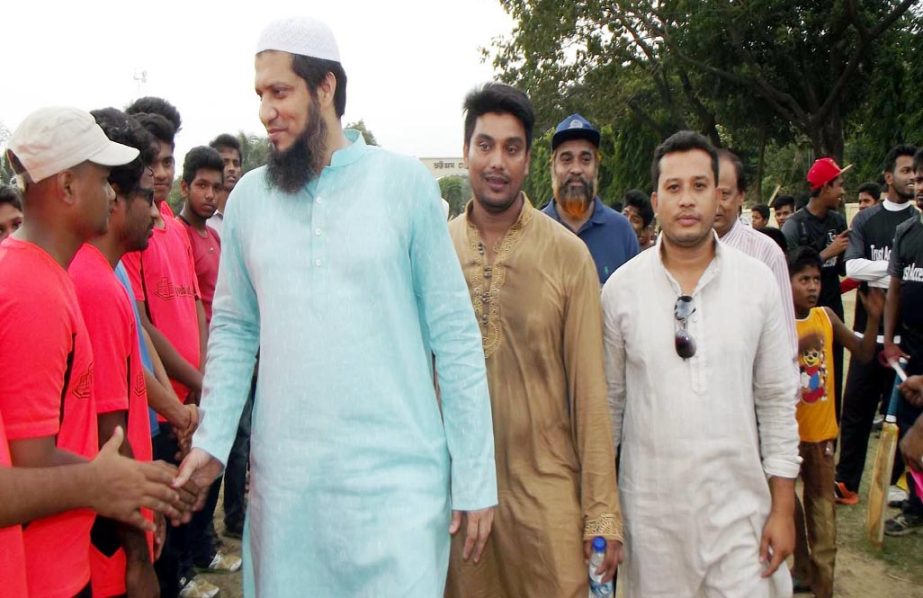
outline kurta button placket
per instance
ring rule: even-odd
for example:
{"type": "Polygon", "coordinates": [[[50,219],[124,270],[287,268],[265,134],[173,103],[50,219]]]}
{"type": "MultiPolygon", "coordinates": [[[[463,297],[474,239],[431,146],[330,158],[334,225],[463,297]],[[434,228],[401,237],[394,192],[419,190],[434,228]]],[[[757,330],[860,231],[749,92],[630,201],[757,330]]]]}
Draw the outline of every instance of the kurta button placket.
{"type": "Polygon", "coordinates": [[[328,265],[326,257],[326,237],[324,233],[326,228],[325,207],[325,201],[319,192],[324,183],[325,173],[322,173],[317,182],[316,195],[313,200],[312,216],[308,231],[313,231],[313,235],[309,234],[308,238],[311,248],[311,261],[313,265],[315,289],[318,298],[326,296],[324,285],[326,278],[325,270],[328,265]]]}

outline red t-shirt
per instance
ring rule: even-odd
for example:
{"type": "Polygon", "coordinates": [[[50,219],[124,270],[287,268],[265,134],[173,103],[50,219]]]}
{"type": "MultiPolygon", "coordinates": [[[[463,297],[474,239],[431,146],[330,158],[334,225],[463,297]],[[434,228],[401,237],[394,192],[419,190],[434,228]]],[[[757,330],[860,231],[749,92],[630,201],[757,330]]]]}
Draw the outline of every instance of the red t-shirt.
{"type": "MultiPolygon", "coordinates": [[[[38,246],[8,237],[0,247],[0,407],[9,441],[49,437],[55,437],[57,447],[91,460],[98,452],[97,417],[93,392],[93,358],[91,345],[71,281],[64,269],[38,246]]],[[[78,509],[31,522],[23,529],[28,587],[32,596],[69,598],[81,590],[90,580],[89,558],[90,532],[95,516],[90,509],[78,509]]]]}
{"type": "MultiPolygon", "coordinates": [[[[26,596],[26,568],[21,525],[0,528],[0,587],[5,595],[14,596],[26,596]]],[[[0,417],[0,467],[9,467],[11,463],[2,417],[0,417]]]]}
{"type": "Polygon", "coordinates": [[[206,236],[202,236],[198,230],[180,218],[178,220],[185,228],[189,238],[193,254],[195,271],[203,305],[206,316],[206,322],[210,323],[212,312],[212,304],[218,272],[221,242],[219,234],[209,226],[205,226],[206,236]]]}
{"type": "MultiPolygon", "coordinates": [[[[144,251],[125,254],[122,261],[130,278],[137,300],[146,302],[149,317],[153,325],[164,335],[183,358],[196,368],[200,367],[200,343],[196,299],[200,297],[189,238],[181,224],[177,222],[168,204],[165,200],[159,207],[166,227],[162,229],[155,227],[148,248],[144,251]]],[[[189,389],[176,380],[172,380],[174,391],[184,403],[189,395],[189,389]]],[[[159,422],[165,420],[158,416],[159,422]]]]}
{"type": "MultiPolygon", "coordinates": [[[[128,294],[117,278],[106,257],[94,245],[86,244],[78,251],[67,272],[73,281],[81,311],[89,333],[94,355],[94,392],[98,414],[127,411],[126,437],[137,461],[151,461],[152,453],[146,389],[134,316],[128,294]]],[[[113,550],[104,546],[98,547],[94,544],[89,551],[94,595],[102,597],[125,594],[125,555],[122,549],[113,550]]],[[[153,547],[153,535],[148,534],[149,549],[153,547]]],[[[152,514],[145,512],[146,516],[152,520],[152,514]]]]}

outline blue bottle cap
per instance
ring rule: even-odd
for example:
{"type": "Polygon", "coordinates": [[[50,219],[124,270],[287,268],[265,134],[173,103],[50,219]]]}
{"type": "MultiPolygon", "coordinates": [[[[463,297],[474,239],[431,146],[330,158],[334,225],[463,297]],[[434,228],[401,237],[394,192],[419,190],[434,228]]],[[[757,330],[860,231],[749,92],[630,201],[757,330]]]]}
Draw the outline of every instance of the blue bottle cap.
{"type": "Polygon", "coordinates": [[[592,547],[593,551],[598,552],[605,552],[607,547],[606,539],[600,536],[598,536],[593,539],[592,543],[592,547]]]}

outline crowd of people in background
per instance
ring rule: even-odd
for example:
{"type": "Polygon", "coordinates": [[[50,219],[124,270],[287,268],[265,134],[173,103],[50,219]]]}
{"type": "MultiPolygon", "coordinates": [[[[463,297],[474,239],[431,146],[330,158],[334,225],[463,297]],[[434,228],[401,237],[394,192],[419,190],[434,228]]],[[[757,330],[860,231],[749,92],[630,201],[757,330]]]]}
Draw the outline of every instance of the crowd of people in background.
{"type": "Polygon", "coordinates": [[[41,108],[20,123],[6,147],[17,184],[0,188],[0,522],[0,581],[4,596],[217,596],[219,589],[199,574],[243,570],[245,595],[585,596],[590,584],[619,583],[627,596],[785,596],[803,590],[823,598],[833,596],[837,533],[835,505],[856,506],[872,429],[891,403],[901,431],[903,457],[894,469],[885,533],[896,538],[923,529],[923,503],[915,484],[900,484],[904,469],[923,470],[923,261],[923,149],[898,144],[883,159],[882,180],[855,189],[859,212],[849,223],[843,213],[846,169],[822,156],[806,171],[806,201],[782,193],[747,210],[747,167],[738,156],[691,131],[678,131],[657,147],[651,163],[651,193],[633,188],[617,200],[599,197],[600,130],[580,113],[563,117],[551,136],[551,198],[525,197],[536,115],[525,92],[489,82],[464,98],[463,149],[474,197],[448,224],[437,185],[419,161],[366,145],[359,131],[342,129],[347,77],[331,30],[314,19],[282,19],[263,30],[256,49],[255,87],[271,147],[268,164],[243,176],[240,141],[228,133],[189,150],[180,168],[178,214],[167,201],[176,184],[175,139],[183,128],[179,110],[164,98],[144,97],[120,109],[41,108]],[[852,329],[846,325],[842,294],[858,289],[852,329]],[[226,548],[221,536],[243,540],[241,556],[226,548]],[[223,486],[223,522],[214,521],[223,486]]]}
{"type": "MultiPolygon", "coordinates": [[[[173,472],[197,427],[207,333],[220,256],[220,235],[205,223],[222,209],[240,173],[240,144],[232,135],[220,135],[210,146],[198,146],[186,154],[180,184],[183,207],[176,217],[166,200],[175,182],[174,137],[181,125],[179,112],[165,99],[146,97],[121,110],[109,107],[89,112],[53,107],[35,112],[22,123],[9,143],[10,157],[23,189],[5,185],[0,193],[4,238],[22,227],[22,233],[4,242],[3,270],[12,279],[3,286],[4,370],[17,384],[5,387],[2,415],[13,466],[48,467],[94,457],[119,428],[121,454],[140,463],[172,464],[173,472]],[[20,327],[35,317],[44,324],[33,337],[20,327]],[[88,202],[87,184],[92,184],[94,205],[88,202]]],[[[202,571],[237,571],[242,559],[222,551],[212,523],[220,482],[216,482],[203,509],[190,516],[195,490],[186,489],[185,514],[174,510],[175,528],[146,508],[144,522],[131,525],[108,518],[60,516],[27,524],[21,531],[25,554],[18,571],[4,571],[3,580],[21,577],[10,588],[28,587],[31,596],[153,594],[195,596],[217,594],[217,588],[195,575],[202,571]]],[[[225,490],[225,535],[242,537],[246,455],[225,490]]]]}

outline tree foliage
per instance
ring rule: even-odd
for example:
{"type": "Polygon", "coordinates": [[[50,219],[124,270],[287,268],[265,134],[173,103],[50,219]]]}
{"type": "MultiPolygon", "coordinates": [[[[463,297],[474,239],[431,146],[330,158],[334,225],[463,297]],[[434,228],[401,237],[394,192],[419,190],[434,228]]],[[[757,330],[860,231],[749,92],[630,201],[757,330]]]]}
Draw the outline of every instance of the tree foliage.
{"type": "Polygon", "coordinates": [[[439,178],[438,181],[441,196],[449,203],[449,218],[454,217],[462,212],[467,202],[472,196],[471,186],[467,176],[457,175],[450,175],[439,178]]]}
{"type": "Polygon", "coordinates": [[[373,133],[368,128],[362,118],[358,121],[353,123],[347,124],[345,128],[358,130],[363,135],[365,143],[368,145],[378,146],[379,145],[373,133]]]}
{"type": "MultiPolygon", "coordinates": [[[[874,153],[895,139],[894,133],[921,119],[909,103],[893,98],[915,80],[895,77],[895,71],[910,74],[923,68],[915,58],[919,44],[919,15],[909,9],[916,0],[754,0],[742,3],[725,0],[576,0],[564,3],[547,0],[500,0],[515,22],[513,32],[486,51],[501,79],[527,90],[536,106],[538,130],[545,131],[569,113],[580,112],[611,133],[602,176],[607,192],[648,184],[645,178],[654,145],[677,129],[697,129],[719,146],[729,147],[744,157],[759,196],[768,164],[779,161],[772,154],[794,145],[808,165],[817,155],[832,155],[839,160],[859,153],[851,143],[863,136],[875,145],[874,153]],[[890,119],[886,133],[868,123],[882,120],[878,116],[890,119]],[[872,80],[882,82],[879,88],[865,84],[872,80]]],[[[798,160],[799,177],[804,173],[798,160]]]]}
{"type": "Polygon", "coordinates": [[[14,184],[14,173],[5,152],[0,157],[0,184],[14,184]]]}
{"type": "Polygon", "coordinates": [[[270,149],[269,139],[265,136],[249,135],[240,130],[237,137],[241,145],[242,171],[244,174],[267,163],[270,149]]]}

